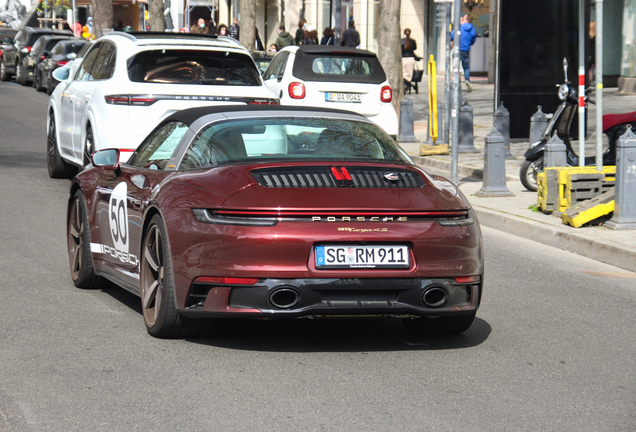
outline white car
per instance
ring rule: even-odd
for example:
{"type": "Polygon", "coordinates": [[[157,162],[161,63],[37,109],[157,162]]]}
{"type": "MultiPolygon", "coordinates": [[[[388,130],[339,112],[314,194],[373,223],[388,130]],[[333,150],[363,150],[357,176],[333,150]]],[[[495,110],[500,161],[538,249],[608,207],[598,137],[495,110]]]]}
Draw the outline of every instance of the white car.
{"type": "Polygon", "coordinates": [[[279,104],[278,99],[264,84],[257,68],[248,51],[236,41],[228,37],[173,33],[134,33],[112,32],[97,40],[86,53],[81,63],[57,69],[53,75],[60,83],[50,97],[47,118],[47,143],[49,176],[57,178],[71,177],[78,167],[86,167],[93,152],[105,148],[119,148],[121,153],[121,162],[125,162],[142,141],[160,121],[177,111],[191,107],[212,105],[279,104]]]}
{"type": "Polygon", "coordinates": [[[392,90],[376,54],[369,51],[351,48],[329,46],[312,45],[308,46],[287,46],[276,55],[263,75],[265,85],[279,97],[281,105],[290,105],[337,108],[356,112],[365,116],[383,128],[389,135],[396,136],[398,131],[398,119],[392,103],[392,90]]]}

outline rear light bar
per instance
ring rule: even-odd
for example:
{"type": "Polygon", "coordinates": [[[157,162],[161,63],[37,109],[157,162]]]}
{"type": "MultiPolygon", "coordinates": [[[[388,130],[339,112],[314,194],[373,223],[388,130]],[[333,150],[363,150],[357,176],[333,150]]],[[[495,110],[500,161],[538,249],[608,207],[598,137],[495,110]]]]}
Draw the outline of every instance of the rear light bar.
{"type": "Polygon", "coordinates": [[[60,67],[65,65],[69,62],[65,60],[61,60],[56,62],[57,66],[58,66],[60,67]]]}
{"type": "Polygon", "coordinates": [[[199,277],[195,279],[193,283],[221,284],[240,285],[253,285],[257,283],[259,279],[257,278],[249,278],[227,277],[199,277]]]}
{"type": "Polygon", "coordinates": [[[158,100],[149,95],[106,95],[105,98],[106,103],[116,105],[126,105],[145,106],[149,106],[155,103],[158,100]]]}
{"type": "Polygon", "coordinates": [[[308,217],[317,216],[333,216],[337,217],[344,216],[357,216],[372,217],[389,215],[419,217],[467,217],[467,211],[395,211],[370,212],[352,211],[343,211],[339,212],[329,211],[304,211],[264,210],[260,211],[256,210],[216,210],[214,213],[218,215],[234,216],[265,217],[271,217],[304,216],[308,217]]]}
{"type": "Polygon", "coordinates": [[[289,96],[293,99],[301,99],[305,98],[305,88],[304,84],[297,82],[293,82],[289,84],[288,89],[289,96]]]}
{"type": "Polygon", "coordinates": [[[388,103],[392,101],[392,90],[390,86],[383,86],[381,90],[381,94],[380,96],[381,102],[383,102],[388,103]]]}

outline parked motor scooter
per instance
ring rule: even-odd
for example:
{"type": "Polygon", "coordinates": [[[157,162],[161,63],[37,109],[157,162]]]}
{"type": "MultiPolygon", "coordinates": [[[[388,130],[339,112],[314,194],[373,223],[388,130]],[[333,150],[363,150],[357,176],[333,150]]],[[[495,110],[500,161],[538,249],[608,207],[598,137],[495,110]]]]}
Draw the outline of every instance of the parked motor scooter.
{"type": "MultiPolygon", "coordinates": [[[[570,83],[567,78],[567,59],[564,58],[563,63],[565,75],[565,83],[558,85],[558,97],[562,101],[547,126],[540,141],[533,143],[524,155],[525,159],[520,170],[520,179],[525,188],[531,191],[537,191],[537,174],[543,170],[545,146],[552,136],[556,133],[566,146],[566,161],[568,166],[579,166],[579,157],[572,147],[570,139],[570,130],[572,122],[577,112],[578,104],[578,95],[576,89],[570,87],[570,83]]],[[[628,124],[632,124],[632,128],[636,128],[636,111],[623,114],[608,114],[603,116],[602,129],[607,138],[604,145],[605,149],[603,155],[603,165],[616,165],[616,145],[619,137],[625,133],[628,124]]],[[[596,165],[596,156],[585,157],[585,166],[596,165]]],[[[585,95],[585,102],[595,103],[585,95]]],[[[587,94],[592,87],[585,90],[587,94]]]]}

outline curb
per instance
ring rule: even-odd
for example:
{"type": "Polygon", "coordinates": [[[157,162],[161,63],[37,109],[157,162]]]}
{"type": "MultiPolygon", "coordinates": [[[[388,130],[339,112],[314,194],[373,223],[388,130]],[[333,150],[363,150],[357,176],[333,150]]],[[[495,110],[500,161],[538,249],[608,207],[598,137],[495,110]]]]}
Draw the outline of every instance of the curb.
{"type": "MultiPolygon", "coordinates": [[[[433,158],[426,156],[422,156],[408,155],[413,159],[416,164],[433,168],[441,169],[449,172],[451,168],[451,162],[444,159],[433,158]]],[[[458,163],[458,175],[479,179],[483,179],[483,169],[464,164],[458,163]]],[[[518,176],[506,174],[506,181],[513,181],[518,180],[518,176]]]]}
{"type": "Polygon", "coordinates": [[[627,270],[636,272],[636,247],[632,250],[612,243],[602,239],[591,239],[575,232],[510,214],[472,204],[481,225],[554,247],[627,270]]]}

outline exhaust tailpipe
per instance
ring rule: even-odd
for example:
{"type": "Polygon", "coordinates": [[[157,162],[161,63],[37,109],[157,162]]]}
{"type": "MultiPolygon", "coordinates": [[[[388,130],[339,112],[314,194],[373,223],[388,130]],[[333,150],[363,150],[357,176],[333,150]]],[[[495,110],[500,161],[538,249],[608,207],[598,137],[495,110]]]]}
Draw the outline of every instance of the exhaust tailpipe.
{"type": "Polygon", "coordinates": [[[294,289],[285,287],[276,289],[269,295],[269,301],[271,305],[277,308],[282,309],[288,309],[294,306],[299,303],[300,298],[300,294],[294,289]]]}
{"type": "Polygon", "coordinates": [[[424,292],[422,296],[422,300],[425,305],[432,308],[442,307],[446,302],[448,298],[448,294],[443,288],[439,287],[431,287],[424,292]]]}

